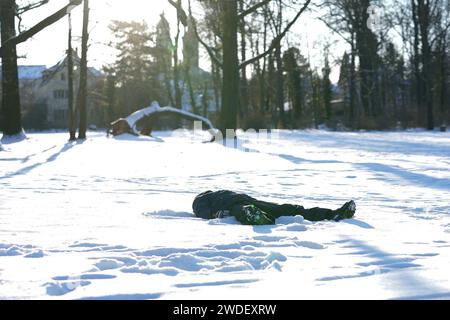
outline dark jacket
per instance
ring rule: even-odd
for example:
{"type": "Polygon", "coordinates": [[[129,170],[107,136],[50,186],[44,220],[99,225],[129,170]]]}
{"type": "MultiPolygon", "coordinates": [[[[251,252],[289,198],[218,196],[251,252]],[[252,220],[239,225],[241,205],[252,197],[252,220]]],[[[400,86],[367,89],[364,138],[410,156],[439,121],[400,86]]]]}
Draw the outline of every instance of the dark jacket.
{"type": "Polygon", "coordinates": [[[194,214],[198,217],[205,219],[214,219],[217,212],[224,210],[231,211],[235,205],[246,205],[259,203],[256,199],[244,194],[240,194],[230,191],[226,190],[216,191],[217,192],[209,191],[205,192],[201,194],[196,197],[193,203],[193,208],[194,214]]]}

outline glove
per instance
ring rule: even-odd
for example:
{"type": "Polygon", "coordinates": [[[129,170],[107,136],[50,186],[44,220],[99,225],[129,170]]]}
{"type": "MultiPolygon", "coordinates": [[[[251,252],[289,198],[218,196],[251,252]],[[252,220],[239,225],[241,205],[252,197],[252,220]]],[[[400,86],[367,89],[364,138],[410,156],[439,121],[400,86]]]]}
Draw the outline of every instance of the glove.
{"type": "Polygon", "coordinates": [[[275,218],[271,217],[271,216],[254,205],[238,205],[233,207],[231,214],[240,222],[245,225],[275,225],[275,218]]]}

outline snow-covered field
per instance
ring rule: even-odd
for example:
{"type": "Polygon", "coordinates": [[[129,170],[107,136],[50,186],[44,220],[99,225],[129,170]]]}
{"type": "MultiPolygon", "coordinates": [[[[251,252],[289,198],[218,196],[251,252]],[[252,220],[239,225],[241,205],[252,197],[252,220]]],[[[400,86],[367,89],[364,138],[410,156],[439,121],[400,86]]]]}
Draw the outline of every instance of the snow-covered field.
{"type": "Polygon", "coordinates": [[[110,139],[99,133],[91,133],[85,143],[67,143],[67,135],[60,133],[30,134],[27,141],[3,145],[4,151],[0,152],[0,299],[270,299],[404,299],[450,299],[450,133],[402,132],[380,133],[336,133],[321,131],[285,132],[272,135],[272,139],[241,141],[237,149],[219,144],[205,144],[190,132],[174,134],[157,133],[158,139],[126,137],[110,139]],[[334,208],[353,198],[358,204],[356,219],[338,223],[331,222],[309,223],[298,217],[282,218],[272,227],[251,227],[238,225],[233,218],[220,221],[204,221],[193,217],[191,203],[195,195],[206,190],[224,188],[247,193],[266,200],[297,203],[309,207],[318,205],[334,208]]]}

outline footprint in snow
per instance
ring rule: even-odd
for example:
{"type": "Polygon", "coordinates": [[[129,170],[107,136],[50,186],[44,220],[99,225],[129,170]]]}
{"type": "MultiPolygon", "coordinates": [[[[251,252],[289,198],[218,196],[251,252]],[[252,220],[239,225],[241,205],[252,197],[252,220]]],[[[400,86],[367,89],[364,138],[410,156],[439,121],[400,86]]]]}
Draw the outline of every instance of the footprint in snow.
{"type": "Polygon", "coordinates": [[[73,278],[75,279],[70,280],[62,282],[63,281],[58,281],[44,284],[47,294],[51,296],[62,296],[71,292],[75,290],[80,287],[84,287],[91,284],[91,283],[92,282],[73,278]]]}

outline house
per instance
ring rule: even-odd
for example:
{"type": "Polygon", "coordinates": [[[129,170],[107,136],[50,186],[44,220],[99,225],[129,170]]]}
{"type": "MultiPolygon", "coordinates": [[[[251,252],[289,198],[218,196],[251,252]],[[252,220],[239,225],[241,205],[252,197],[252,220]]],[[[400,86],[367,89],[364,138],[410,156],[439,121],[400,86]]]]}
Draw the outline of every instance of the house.
{"type": "MultiPolygon", "coordinates": [[[[33,88],[38,81],[42,78],[42,74],[46,69],[46,65],[30,65],[26,66],[18,66],[18,71],[20,94],[22,110],[23,115],[33,114],[37,109],[42,110],[40,107],[36,108],[31,108],[34,104],[34,92],[33,88]]],[[[33,116],[33,118],[40,118],[33,122],[37,122],[31,126],[31,128],[44,129],[44,120],[42,119],[42,115],[38,115],[37,117],[33,116]]],[[[2,67],[0,64],[0,81],[2,78],[2,67]]],[[[24,116],[25,124],[28,120],[24,116]]],[[[2,89],[0,85],[0,93],[2,89]]],[[[0,103],[1,101],[1,94],[0,96],[0,103]]],[[[38,112],[38,113],[42,114],[42,112],[38,112]]],[[[29,126],[26,128],[30,128],[29,126]]]]}
{"type": "MultiPolygon", "coordinates": [[[[41,78],[36,81],[33,87],[35,98],[35,102],[39,105],[45,105],[46,109],[48,126],[52,128],[66,128],[68,123],[68,78],[67,57],[52,67],[43,71],[41,78]]],[[[95,93],[101,90],[104,78],[102,73],[94,68],[88,68],[88,104],[87,108],[88,112],[88,119],[91,124],[99,125],[104,123],[105,115],[99,101],[96,97],[95,93]]],[[[78,89],[79,69],[80,63],[80,58],[74,53],[74,96],[75,102],[78,89]]]]}
{"type": "MultiPolygon", "coordinates": [[[[49,69],[42,65],[24,66],[18,66],[19,76],[19,82],[23,117],[25,127],[34,129],[55,128],[68,128],[68,97],[67,58],[65,58],[49,69]]],[[[94,68],[88,68],[88,120],[90,125],[105,125],[105,113],[98,98],[103,86],[104,77],[102,73],[94,68]]],[[[74,104],[76,101],[76,97],[78,90],[78,86],[80,59],[74,50],[73,58],[74,62],[74,104]]],[[[0,80],[1,78],[1,65],[0,67],[0,80]]]]}

